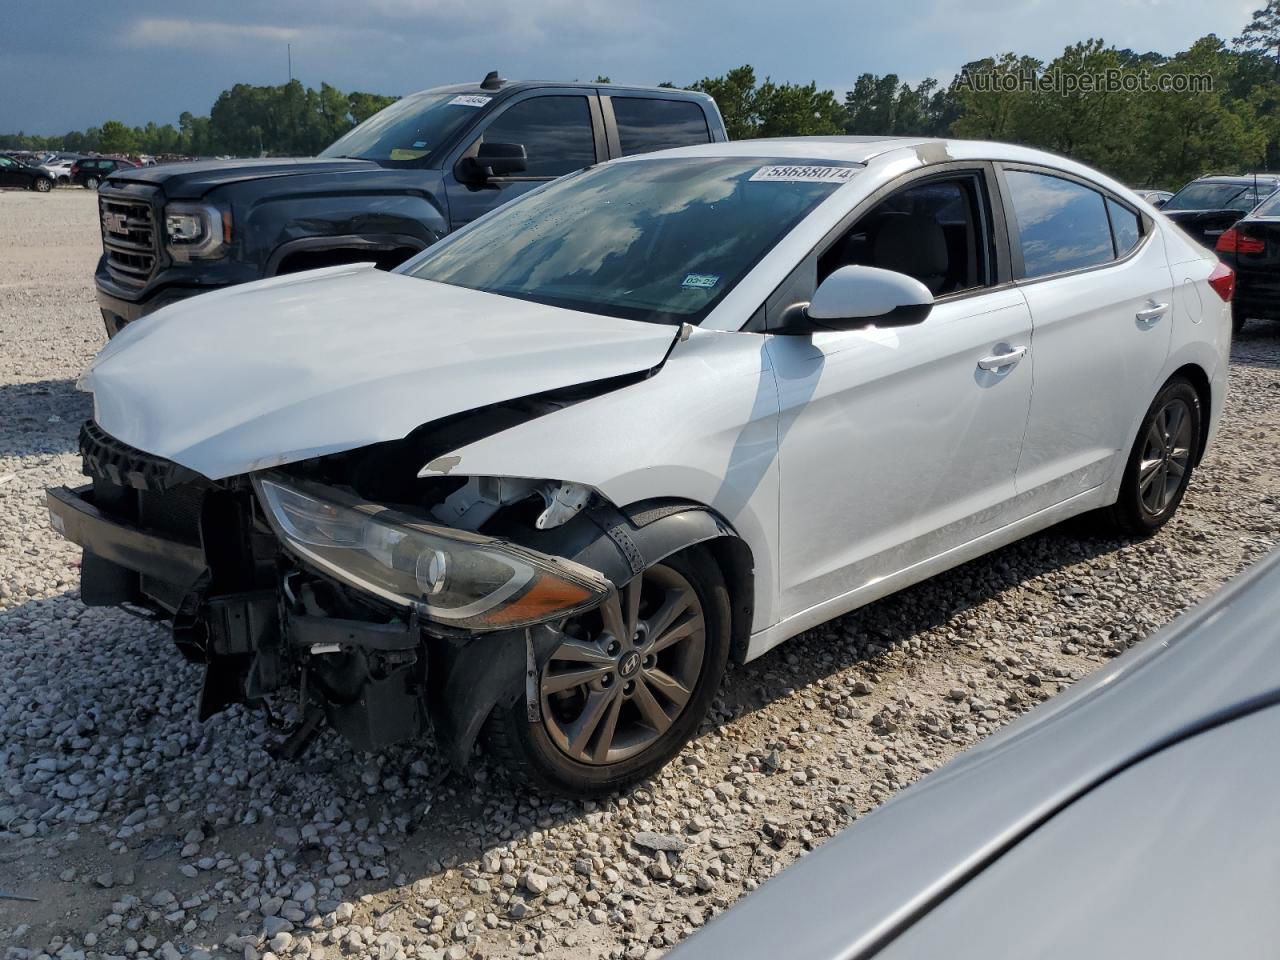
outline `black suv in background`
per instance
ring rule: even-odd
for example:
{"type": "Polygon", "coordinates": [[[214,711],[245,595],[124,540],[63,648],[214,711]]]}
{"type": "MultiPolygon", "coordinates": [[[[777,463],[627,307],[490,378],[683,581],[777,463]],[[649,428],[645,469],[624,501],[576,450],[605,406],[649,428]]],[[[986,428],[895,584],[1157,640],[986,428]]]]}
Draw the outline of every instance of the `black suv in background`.
{"type": "Polygon", "coordinates": [[[1203,245],[1212,249],[1226,229],[1251,210],[1280,186],[1280,177],[1271,172],[1236,176],[1217,175],[1200,177],[1184,186],[1161,206],[1162,211],[1203,245]]]}
{"type": "Polygon", "coordinates": [[[97,189],[106,178],[118,170],[138,169],[139,165],[126,159],[109,157],[82,157],[74,162],[70,169],[70,182],[89,189],[97,189]]]}
{"type": "Polygon", "coordinates": [[[38,192],[48,192],[54,187],[54,182],[47,172],[22,162],[10,156],[0,154],[0,187],[13,187],[34,190],[38,192]]]}
{"type": "Polygon", "coordinates": [[[491,72],[482,83],[438,87],[403,98],[354,128],[314,158],[202,161],[118,171],[98,190],[104,251],[95,276],[99,304],[109,337],[129,322],[176,300],[238,283],[334,264],[372,261],[388,269],[493,208],[558,176],[622,155],[727,139],[722,119],[711,97],[690,91],[611,85],[505,81],[491,72]]]}

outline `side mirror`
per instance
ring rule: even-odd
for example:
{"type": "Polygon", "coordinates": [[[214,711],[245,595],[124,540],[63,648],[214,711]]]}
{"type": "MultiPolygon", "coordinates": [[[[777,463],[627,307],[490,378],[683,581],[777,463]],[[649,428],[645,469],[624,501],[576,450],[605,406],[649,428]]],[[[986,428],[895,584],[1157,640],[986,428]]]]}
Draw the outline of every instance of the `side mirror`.
{"type": "Polygon", "coordinates": [[[1159,208],[1163,207],[1167,203],[1167,199],[1162,198],[1158,198],[1152,201],[1152,206],[1159,208]]]}
{"type": "Polygon", "coordinates": [[[925,285],[906,274],[869,266],[851,265],[837,269],[821,282],[809,305],[799,305],[786,314],[782,328],[771,332],[803,336],[821,330],[852,330],[870,326],[895,327],[919,324],[926,319],[934,303],[933,295],[925,285]]]}
{"type": "Polygon", "coordinates": [[[501,177],[524,172],[527,168],[526,147],[522,144],[495,142],[481,142],[474,158],[464,158],[460,165],[460,178],[472,182],[483,181],[493,177],[501,177]]]}

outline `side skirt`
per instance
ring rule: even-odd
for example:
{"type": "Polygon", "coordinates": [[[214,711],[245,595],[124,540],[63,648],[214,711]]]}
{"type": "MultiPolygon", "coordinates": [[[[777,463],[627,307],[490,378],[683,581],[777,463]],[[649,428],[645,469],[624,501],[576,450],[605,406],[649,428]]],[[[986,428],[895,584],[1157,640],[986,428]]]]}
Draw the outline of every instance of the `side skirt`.
{"type": "Polygon", "coordinates": [[[750,661],[782,642],[811,628],[1016,541],[1072,517],[1108,504],[1108,488],[1104,484],[941,553],[918,562],[793,615],[785,620],[751,635],[744,660],[750,661]]]}

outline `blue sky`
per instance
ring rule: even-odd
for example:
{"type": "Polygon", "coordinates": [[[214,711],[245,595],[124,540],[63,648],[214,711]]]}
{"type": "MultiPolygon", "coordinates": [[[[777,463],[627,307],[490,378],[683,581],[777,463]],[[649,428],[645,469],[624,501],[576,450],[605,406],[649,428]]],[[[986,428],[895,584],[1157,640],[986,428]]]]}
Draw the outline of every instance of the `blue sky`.
{"type": "Polygon", "coordinates": [[[590,80],[600,73],[625,83],[689,82],[747,62],[779,81],[815,81],[842,94],[862,72],[895,72],[912,81],[931,75],[948,80],[963,62],[1009,50],[1051,59],[1068,43],[1094,36],[1118,46],[1173,53],[1210,31],[1229,39],[1239,33],[1259,0],[992,0],[806,0],[790,3],[732,0],[226,0],[196,4],[182,0],[111,0],[0,0],[0,132],[60,133],[118,118],[132,124],[175,121],[182,110],[205,114],[219,92],[236,82],[277,83],[286,80],[286,43],[293,46],[294,76],[310,86],[326,81],[345,89],[401,94],[443,83],[482,77],[490,68],[517,79],[590,80]]]}

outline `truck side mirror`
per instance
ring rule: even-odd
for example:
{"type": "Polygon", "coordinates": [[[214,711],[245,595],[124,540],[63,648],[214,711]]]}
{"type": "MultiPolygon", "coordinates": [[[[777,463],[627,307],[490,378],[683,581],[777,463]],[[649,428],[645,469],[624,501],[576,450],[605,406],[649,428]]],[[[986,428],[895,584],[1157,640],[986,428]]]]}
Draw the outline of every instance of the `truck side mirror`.
{"type": "Polygon", "coordinates": [[[485,141],[479,144],[476,156],[464,159],[459,165],[460,178],[472,182],[478,182],[497,177],[502,177],[524,172],[527,168],[527,157],[525,145],[521,144],[485,141]]]}

